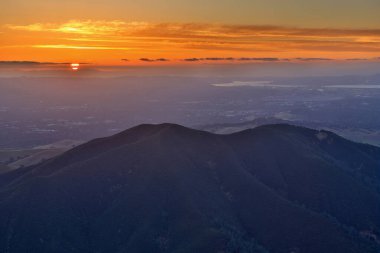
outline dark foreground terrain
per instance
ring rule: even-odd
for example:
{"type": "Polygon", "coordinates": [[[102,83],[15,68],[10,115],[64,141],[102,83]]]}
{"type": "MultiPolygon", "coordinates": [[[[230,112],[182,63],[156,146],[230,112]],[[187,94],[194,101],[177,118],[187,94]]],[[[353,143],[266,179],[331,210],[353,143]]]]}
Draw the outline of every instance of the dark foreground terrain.
{"type": "Polygon", "coordinates": [[[351,142],[329,132],[285,125],[269,125],[228,135],[218,135],[170,124],[156,125],[141,125],[107,138],[97,139],[77,147],[57,157],[34,166],[18,169],[0,175],[0,252],[56,253],[79,252],[119,253],[186,252],[207,253],[218,252],[329,253],[353,253],[380,252],[380,148],[351,142]]]}

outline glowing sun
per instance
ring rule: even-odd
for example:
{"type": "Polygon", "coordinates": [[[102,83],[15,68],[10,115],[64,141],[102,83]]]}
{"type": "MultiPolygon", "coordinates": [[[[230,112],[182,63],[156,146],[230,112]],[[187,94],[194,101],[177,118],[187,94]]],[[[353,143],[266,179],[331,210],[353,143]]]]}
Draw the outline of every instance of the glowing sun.
{"type": "Polygon", "coordinates": [[[78,71],[79,69],[80,64],[78,63],[71,63],[70,65],[72,70],[74,71],[78,71]]]}

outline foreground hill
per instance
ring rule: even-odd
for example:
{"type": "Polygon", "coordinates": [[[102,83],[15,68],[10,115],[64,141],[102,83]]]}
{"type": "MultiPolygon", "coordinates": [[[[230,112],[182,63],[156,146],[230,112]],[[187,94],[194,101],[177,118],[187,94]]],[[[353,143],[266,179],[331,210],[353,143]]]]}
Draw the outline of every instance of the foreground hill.
{"type": "Polygon", "coordinates": [[[156,125],[141,125],[110,137],[94,140],[79,146],[57,157],[34,166],[20,169],[0,175],[0,252],[192,252],[226,252],[321,253],[330,252],[339,253],[380,252],[380,148],[351,142],[330,132],[313,130],[287,125],[269,125],[229,135],[218,135],[170,124],[156,125]]]}

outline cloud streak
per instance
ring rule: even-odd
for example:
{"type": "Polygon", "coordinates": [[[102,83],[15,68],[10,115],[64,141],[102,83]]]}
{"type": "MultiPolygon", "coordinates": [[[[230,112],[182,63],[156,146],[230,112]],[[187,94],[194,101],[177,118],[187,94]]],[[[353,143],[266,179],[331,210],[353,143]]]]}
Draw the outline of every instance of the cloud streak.
{"type": "Polygon", "coordinates": [[[306,61],[304,62],[311,61],[331,61],[335,59],[327,58],[295,58],[295,60],[300,61],[306,61]]]}
{"type": "Polygon", "coordinates": [[[181,59],[182,61],[189,62],[208,61],[256,61],[271,62],[282,61],[286,61],[287,59],[274,58],[272,57],[265,58],[247,57],[233,58],[235,57],[207,57],[205,58],[187,58],[181,59]]]}
{"type": "Polygon", "coordinates": [[[124,47],[118,47],[104,46],[100,46],[82,45],[70,45],[58,44],[55,44],[51,45],[34,45],[31,47],[38,48],[57,49],[68,49],[87,50],[132,50],[132,48],[124,47]]]}
{"type": "Polygon", "coordinates": [[[71,34],[94,35],[109,35],[124,34],[151,37],[191,38],[216,38],[221,36],[224,38],[249,38],[253,36],[260,37],[298,37],[321,38],[327,37],[353,39],[361,38],[361,42],[370,41],[374,38],[380,38],[380,29],[344,29],[322,28],[303,28],[275,26],[243,25],[204,24],[190,23],[157,23],[159,24],[144,22],[126,22],[119,20],[110,21],[76,20],[71,20],[62,24],[50,23],[37,23],[25,25],[16,25],[8,24],[4,26],[9,29],[36,32],[54,32],[71,34]]]}
{"type": "Polygon", "coordinates": [[[169,59],[165,58],[152,59],[150,58],[141,58],[138,60],[145,62],[166,62],[170,61],[169,59]]]}
{"type": "MultiPolygon", "coordinates": [[[[363,58],[374,59],[376,53],[380,52],[380,29],[345,29],[323,28],[304,28],[276,26],[238,25],[190,23],[161,23],[113,21],[72,20],[64,23],[38,23],[22,25],[7,24],[2,28],[4,33],[23,33],[23,38],[30,33],[30,42],[22,40],[25,44],[18,47],[30,47],[36,49],[47,49],[131,51],[135,55],[154,55],[161,58],[140,58],[139,62],[165,62],[172,58],[182,57],[182,62],[201,62],[205,61],[216,62],[234,61],[239,62],[257,61],[264,62],[274,62],[291,58],[298,58],[298,61],[327,61],[334,58],[349,59],[363,58]],[[193,57],[193,55],[215,55],[215,57],[193,57]],[[35,33],[38,33],[38,43],[35,42],[35,33]],[[249,55],[255,57],[237,57],[240,55],[249,55]],[[231,55],[231,57],[221,57],[224,55],[231,55]]],[[[3,42],[3,48],[13,46],[15,42],[11,41],[7,44],[3,42]]]]}
{"type": "Polygon", "coordinates": [[[9,24],[4,26],[9,29],[18,30],[36,32],[54,32],[67,33],[87,35],[100,34],[107,34],[116,33],[121,30],[125,27],[126,23],[122,21],[90,21],[92,20],[82,21],[72,20],[65,23],[60,24],[48,23],[37,23],[26,25],[13,25],[9,24]]]}
{"type": "Polygon", "coordinates": [[[47,62],[29,61],[0,61],[0,64],[3,65],[49,65],[64,64],[68,64],[70,63],[65,63],[51,62],[47,62]]]}

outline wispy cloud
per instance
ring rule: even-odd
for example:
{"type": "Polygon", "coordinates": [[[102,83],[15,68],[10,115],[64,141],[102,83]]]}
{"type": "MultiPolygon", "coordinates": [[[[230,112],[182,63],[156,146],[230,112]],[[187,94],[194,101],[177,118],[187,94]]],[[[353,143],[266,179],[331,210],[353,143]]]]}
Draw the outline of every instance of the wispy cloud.
{"type": "Polygon", "coordinates": [[[188,62],[208,61],[260,61],[267,62],[284,61],[288,59],[285,59],[275,58],[271,57],[265,58],[247,57],[233,58],[235,57],[208,57],[204,58],[185,58],[180,60],[188,62]]]}
{"type": "MultiPolygon", "coordinates": [[[[325,61],[338,55],[342,58],[362,58],[361,53],[366,58],[373,60],[374,54],[380,51],[380,29],[345,29],[323,28],[305,28],[274,26],[242,25],[179,23],[126,22],[121,20],[108,21],[80,20],[73,20],[63,23],[38,23],[22,25],[5,24],[5,32],[22,31],[32,33],[41,33],[37,44],[33,38],[25,47],[52,49],[103,50],[133,51],[135,56],[138,52],[142,55],[154,52],[154,56],[166,56],[181,55],[183,62],[214,61],[278,61],[287,57],[294,58],[299,57],[298,61],[325,61]],[[210,57],[192,58],[192,55],[208,55],[216,55],[216,57],[210,57]],[[235,57],[240,54],[257,57],[235,57]],[[219,57],[226,54],[234,57],[219,57]],[[264,55],[269,57],[259,57],[264,55]]],[[[147,58],[144,60],[138,59],[142,62],[156,62],[168,60],[168,58],[151,59],[147,58]]],[[[4,46],[14,45],[10,43],[4,46]]]]}
{"type": "Polygon", "coordinates": [[[31,47],[37,48],[41,48],[60,49],[69,49],[88,50],[132,50],[132,48],[124,47],[120,47],[102,46],[87,46],[79,45],[69,45],[60,44],[56,45],[34,45],[31,47]]]}
{"type": "MultiPolygon", "coordinates": [[[[72,63],[68,62],[49,62],[31,61],[20,61],[14,60],[16,61],[9,60],[11,61],[0,61],[0,65],[4,65],[15,66],[19,65],[30,66],[34,66],[51,65],[68,65],[72,63]]],[[[79,62],[79,64],[84,65],[90,64],[91,63],[85,62],[79,62]]]]}
{"type": "Polygon", "coordinates": [[[145,62],[167,62],[171,60],[164,58],[150,59],[152,58],[150,58],[141,58],[138,60],[145,62]]]}
{"type": "Polygon", "coordinates": [[[9,24],[5,26],[10,29],[27,31],[42,32],[53,32],[70,33],[87,35],[100,34],[113,34],[119,31],[124,29],[126,23],[122,21],[90,21],[92,20],[82,21],[72,20],[65,23],[60,24],[48,23],[38,23],[26,25],[13,25],[9,24]]]}
{"type": "Polygon", "coordinates": [[[189,62],[206,61],[233,61],[236,59],[232,57],[207,57],[205,58],[190,58],[180,59],[183,61],[189,62]]]}
{"type": "Polygon", "coordinates": [[[239,58],[236,60],[241,61],[258,61],[273,62],[279,61],[282,59],[270,57],[266,58],[258,58],[242,57],[244,58],[239,58]]]}
{"type": "Polygon", "coordinates": [[[224,38],[240,38],[265,37],[275,37],[287,40],[290,35],[293,38],[299,37],[316,38],[341,38],[354,40],[361,42],[373,41],[377,42],[380,37],[380,29],[344,29],[322,28],[305,28],[272,26],[246,25],[203,24],[195,23],[157,23],[159,24],[144,22],[127,22],[119,20],[110,21],[76,20],[71,20],[62,24],[50,23],[37,23],[25,25],[16,25],[8,24],[4,26],[9,29],[29,31],[70,33],[88,35],[108,35],[125,34],[148,37],[192,38],[218,38],[222,36],[224,38]]]}
{"type": "Polygon", "coordinates": [[[295,60],[300,61],[331,61],[335,59],[327,58],[295,58],[295,60]]]}
{"type": "Polygon", "coordinates": [[[47,62],[29,61],[0,61],[0,65],[47,65],[64,64],[68,64],[70,63],[53,62],[47,62]]]}

